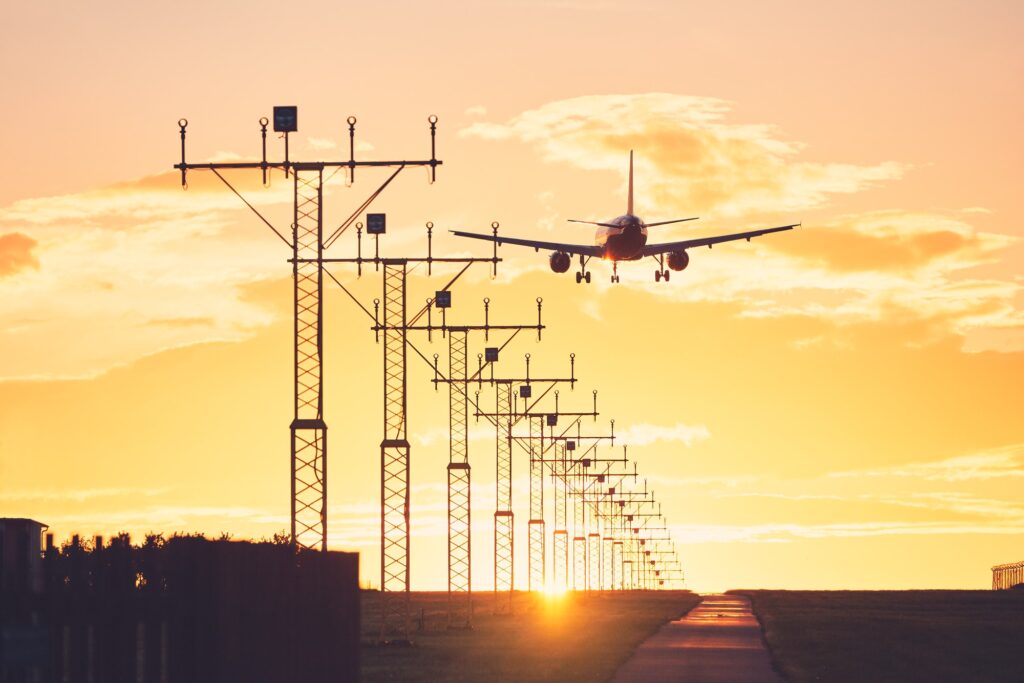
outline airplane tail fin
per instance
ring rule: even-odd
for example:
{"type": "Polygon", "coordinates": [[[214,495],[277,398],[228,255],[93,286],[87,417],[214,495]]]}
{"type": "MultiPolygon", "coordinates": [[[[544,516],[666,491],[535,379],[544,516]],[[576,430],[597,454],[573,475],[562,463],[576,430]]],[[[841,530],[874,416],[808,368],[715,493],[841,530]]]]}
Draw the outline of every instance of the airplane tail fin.
{"type": "Polygon", "coordinates": [[[629,172],[628,185],[628,194],[627,215],[633,215],[633,150],[630,150],[629,172]]]}

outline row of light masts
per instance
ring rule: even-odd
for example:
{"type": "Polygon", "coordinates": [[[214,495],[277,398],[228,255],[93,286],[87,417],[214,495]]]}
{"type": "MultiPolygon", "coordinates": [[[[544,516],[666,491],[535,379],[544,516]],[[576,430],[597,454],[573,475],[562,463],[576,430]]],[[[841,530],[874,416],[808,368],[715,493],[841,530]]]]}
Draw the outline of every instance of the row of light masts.
{"type": "MultiPolygon", "coordinates": [[[[408,491],[409,444],[406,435],[406,356],[409,348],[430,366],[430,361],[408,338],[409,332],[425,332],[430,342],[435,332],[449,338],[449,375],[444,377],[434,356],[434,384],[449,383],[451,414],[459,412],[460,403],[468,407],[468,389],[471,384],[495,386],[498,398],[492,420],[496,427],[500,498],[502,481],[507,481],[507,509],[495,511],[495,584],[502,582],[510,596],[512,587],[511,447],[522,440],[512,434],[513,427],[525,420],[534,432],[540,401],[560,383],[575,384],[574,356],[570,356],[570,377],[530,377],[528,354],[526,373],[521,377],[496,377],[493,369],[499,353],[523,330],[534,329],[540,339],[542,300],[537,298],[537,324],[491,325],[489,300],[484,299],[484,323],[473,326],[449,325],[447,318],[452,286],[473,263],[488,263],[494,276],[498,267],[497,243],[490,258],[437,258],[432,251],[433,223],[427,223],[427,253],[425,257],[387,258],[380,256],[379,237],[385,233],[385,215],[366,213],[366,233],[374,238],[374,256],[362,256],[363,224],[355,221],[406,166],[428,166],[432,183],[442,162],[436,158],[436,116],[429,117],[431,157],[423,160],[369,161],[355,160],[355,117],[347,118],[350,156],[347,160],[305,162],[293,161],[289,155],[289,134],[298,130],[296,107],[274,107],[273,130],[284,135],[285,160],[268,162],[266,140],[270,119],[260,118],[261,161],[187,163],[185,150],[187,120],[180,119],[181,161],[174,167],[180,171],[182,187],[187,189],[187,171],[210,170],[267,226],[292,249],[295,326],[295,418],[292,422],[292,541],[296,548],[327,549],[327,426],[323,418],[322,371],[322,294],[325,275],[339,286],[373,321],[372,329],[384,345],[385,422],[381,450],[382,472],[382,640],[408,638],[408,491]],[[265,186],[271,169],[282,170],[296,185],[290,239],[257,210],[219,171],[231,169],[260,169],[265,186]],[[351,183],[359,166],[395,168],[392,174],[343,222],[326,236],[323,229],[322,194],[325,169],[346,169],[351,183]],[[426,262],[429,276],[435,263],[462,264],[462,269],[411,317],[406,312],[406,266],[426,262]],[[369,263],[383,272],[383,297],[373,301],[373,313],[325,268],[332,264],[355,264],[358,276],[369,263]],[[468,375],[466,341],[472,331],[482,331],[487,342],[492,332],[510,332],[506,342],[477,356],[477,372],[468,375]],[[353,223],[356,228],[356,257],[332,258],[324,254],[353,223]],[[505,517],[508,533],[499,540],[498,524],[505,517]],[[545,387],[536,398],[522,391],[535,386],[545,387]],[[509,576],[498,576],[499,557],[509,576]],[[440,324],[434,324],[434,309],[438,309],[440,324]],[[390,593],[402,594],[389,602],[390,593]]],[[[465,511],[463,534],[466,590],[469,594],[469,472],[467,444],[457,459],[454,446],[449,464],[449,581],[452,589],[452,472],[464,471],[464,500],[457,507],[465,511]]],[[[531,493],[536,463],[583,505],[596,505],[570,483],[570,473],[582,463],[554,465],[542,447],[538,461],[531,454],[531,493]]],[[[535,503],[531,496],[531,579],[534,571],[534,524],[535,503]]],[[[599,504],[589,515],[598,524],[603,519],[599,504]]],[[[457,436],[454,417],[452,439],[467,439],[464,426],[457,436]]],[[[556,390],[556,408],[543,419],[572,414],[559,412],[556,390]]],[[[626,499],[619,497],[613,500],[622,511],[626,499]]],[[[475,403],[478,420],[481,414],[478,398],[475,403]]],[[[496,222],[490,225],[495,236],[499,227],[496,222]]]]}
{"type": "MultiPolygon", "coordinates": [[[[614,441],[614,420],[607,434],[582,432],[582,417],[597,417],[597,391],[593,396],[593,409],[585,412],[568,412],[561,409],[556,390],[554,411],[545,412],[534,406],[514,412],[515,423],[530,422],[528,434],[511,434],[510,439],[530,455],[531,469],[530,570],[528,588],[534,590],[553,587],[557,590],[642,587],[649,588],[679,585],[682,580],[681,568],[673,546],[670,552],[662,547],[667,538],[667,529],[659,507],[656,514],[649,513],[648,507],[657,504],[652,491],[629,489],[628,482],[637,480],[636,464],[626,459],[624,447],[622,458],[601,458],[595,451],[600,444],[614,441]],[[638,568],[638,581],[626,583],[605,578],[610,562],[607,558],[614,543],[624,561],[638,568]],[[546,563],[548,539],[544,538],[550,507],[553,511],[551,542],[554,562],[546,563]],[[572,578],[569,582],[569,505],[573,505],[572,578]],[[544,505],[544,480],[554,495],[554,505],[544,505]],[[556,425],[566,416],[572,419],[557,432],[556,425]]],[[[492,418],[495,414],[480,410],[477,396],[477,417],[492,418]]]]}
{"type": "MultiPolygon", "coordinates": [[[[648,491],[645,482],[642,490],[629,487],[637,478],[635,462],[632,470],[616,471],[611,461],[601,469],[599,459],[591,455],[599,442],[580,452],[578,440],[566,438],[563,445],[550,464],[552,478],[557,486],[560,479],[574,503],[573,570],[573,589],[594,589],[595,577],[601,574],[593,565],[598,561],[604,562],[608,543],[622,546],[622,563],[642,570],[633,580],[602,582],[600,588],[650,588],[674,585],[682,579],[677,558],[671,562],[663,559],[666,555],[655,555],[651,564],[651,551],[661,551],[659,543],[672,540],[667,535],[668,528],[652,490],[648,491]],[[598,536],[603,547],[599,554],[596,548],[598,536]]],[[[620,466],[628,463],[624,452],[620,466]]],[[[568,589],[569,585],[565,583],[555,588],[568,589]]]]}

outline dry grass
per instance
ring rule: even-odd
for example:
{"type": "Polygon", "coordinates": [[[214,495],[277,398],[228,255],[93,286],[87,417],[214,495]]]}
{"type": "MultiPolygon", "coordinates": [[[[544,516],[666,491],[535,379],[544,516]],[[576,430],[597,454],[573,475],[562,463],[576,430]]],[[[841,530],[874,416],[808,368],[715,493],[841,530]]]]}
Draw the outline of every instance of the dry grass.
{"type": "MultiPolygon", "coordinates": [[[[598,682],[607,680],[641,642],[669,620],[681,616],[699,602],[699,596],[686,591],[574,594],[551,597],[523,593],[514,595],[512,616],[493,615],[493,598],[487,593],[475,598],[474,627],[470,631],[446,629],[446,593],[413,593],[413,647],[365,645],[362,652],[364,683],[384,681],[521,682],[598,682]],[[416,631],[422,609],[424,629],[416,631]]],[[[369,592],[363,597],[364,633],[368,642],[374,639],[373,625],[377,623],[378,595],[369,592]]]]}
{"type": "Polygon", "coordinates": [[[1024,591],[734,591],[751,597],[778,669],[793,683],[809,681],[850,682],[941,682],[1024,681],[1024,591]]]}

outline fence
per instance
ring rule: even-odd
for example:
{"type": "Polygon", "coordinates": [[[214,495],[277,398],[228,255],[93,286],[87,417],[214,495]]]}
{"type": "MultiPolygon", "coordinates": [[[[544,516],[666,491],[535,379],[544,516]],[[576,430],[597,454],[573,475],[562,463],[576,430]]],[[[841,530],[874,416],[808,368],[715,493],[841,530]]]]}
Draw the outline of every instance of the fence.
{"type": "Polygon", "coordinates": [[[1000,565],[992,567],[992,589],[995,590],[1007,589],[1024,584],[1024,561],[1020,562],[1000,565]]]}
{"type": "Polygon", "coordinates": [[[3,594],[3,681],[37,680],[74,683],[221,683],[225,681],[330,683],[359,680],[359,622],[358,555],[346,553],[293,552],[288,545],[219,541],[185,537],[133,547],[125,536],[90,551],[77,544],[45,551],[43,593],[3,594]]]}

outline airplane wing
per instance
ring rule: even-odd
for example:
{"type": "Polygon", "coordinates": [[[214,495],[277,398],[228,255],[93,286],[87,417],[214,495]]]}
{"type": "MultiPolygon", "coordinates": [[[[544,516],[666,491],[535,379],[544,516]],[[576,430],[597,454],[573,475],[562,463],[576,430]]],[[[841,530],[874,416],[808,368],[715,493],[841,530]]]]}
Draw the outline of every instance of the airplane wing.
{"type": "Polygon", "coordinates": [[[685,240],[681,241],[646,245],[641,252],[644,257],[669,252],[685,250],[689,248],[706,246],[711,247],[715,244],[744,239],[748,241],[752,238],[771,233],[789,230],[802,224],[789,225],[732,234],[685,240]]]}
{"type": "Polygon", "coordinates": [[[537,251],[542,250],[559,251],[573,254],[601,258],[604,253],[604,248],[596,245],[585,245],[549,242],[474,233],[452,230],[451,232],[457,236],[479,239],[492,242],[496,242],[499,246],[505,243],[533,248],[537,251]]]}

